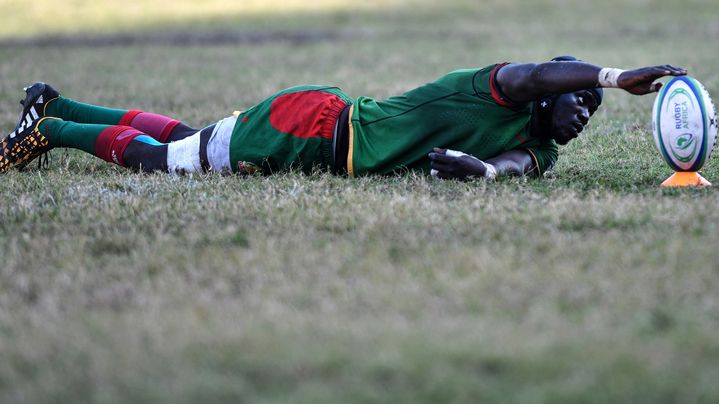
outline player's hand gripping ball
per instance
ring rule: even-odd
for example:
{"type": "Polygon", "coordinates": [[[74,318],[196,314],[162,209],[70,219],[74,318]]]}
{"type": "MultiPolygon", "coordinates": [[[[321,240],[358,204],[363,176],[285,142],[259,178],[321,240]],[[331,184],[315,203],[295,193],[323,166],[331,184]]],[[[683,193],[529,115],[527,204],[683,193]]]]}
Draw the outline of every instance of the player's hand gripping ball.
{"type": "Polygon", "coordinates": [[[674,78],[662,87],[656,98],[653,109],[652,127],[656,148],[670,167],[676,171],[698,171],[710,157],[716,141],[717,127],[715,108],[708,93],[699,81],[689,76],[680,76],[674,78]]]}

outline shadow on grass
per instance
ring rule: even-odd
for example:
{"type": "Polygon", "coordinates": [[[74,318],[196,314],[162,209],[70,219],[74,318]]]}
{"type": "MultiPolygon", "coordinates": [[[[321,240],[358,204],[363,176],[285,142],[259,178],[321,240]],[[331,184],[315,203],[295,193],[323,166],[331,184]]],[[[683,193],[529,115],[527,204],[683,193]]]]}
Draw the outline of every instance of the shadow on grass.
{"type": "Polygon", "coordinates": [[[326,30],[313,30],[309,29],[294,31],[262,31],[246,32],[229,30],[225,31],[207,32],[178,31],[164,32],[100,34],[83,34],[51,35],[28,38],[13,38],[0,40],[0,46],[17,47],[63,47],[67,46],[76,47],[98,47],[144,45],[184,46],[201,45],[233,45],[262,44],[270,42],[284,42],[292,44],[299,44],[323,41],[334,41],[363,36],[361,32],[350,32],[326,30]]]}
{"type": "Polygon", "coordinates": [[[110,10],[79,27],[74,20],[65,25],[51,26],[28,32],[18,32],[0,36],[0,46],[13,47],[60,47],[67,46],[94,47],[144,45],[169,45],[174,46],[209,45],[260,44],[271,42],[285,42],[296,44],[361,38],[388,27],[392,30],[414,26],[430,33],[448,27],[454,17],[463,15],[461,2],[450,3],[440,5],[426,5],[422,7],[413,7],[409,4],[388,6],[358,10],[351,7],[318,11],[285,11],[277,13],[257,14],[228,13],[224,16],[198,14],[192,18],[163,15],[137,20],[118,20],[110,15],[116,10],[110,10]],[[425,22],[432,19],[437,25],[426,25],[425,22]]]}

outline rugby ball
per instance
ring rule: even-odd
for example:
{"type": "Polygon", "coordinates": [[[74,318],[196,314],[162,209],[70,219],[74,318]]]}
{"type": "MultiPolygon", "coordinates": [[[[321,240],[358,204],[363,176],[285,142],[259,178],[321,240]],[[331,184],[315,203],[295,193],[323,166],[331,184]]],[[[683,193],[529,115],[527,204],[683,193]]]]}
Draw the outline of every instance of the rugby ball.
{"type": "Polygon", "coordinates": [[[659,92],[654,103],[652,117],[652,129],[656,148],[670,167],[676,171],[698,171],[710,157],[716,141],[717,131],[716,115],[714,106],[708,93],[699,81],[689,76],[678,76],[666,83],[659,92]]]}

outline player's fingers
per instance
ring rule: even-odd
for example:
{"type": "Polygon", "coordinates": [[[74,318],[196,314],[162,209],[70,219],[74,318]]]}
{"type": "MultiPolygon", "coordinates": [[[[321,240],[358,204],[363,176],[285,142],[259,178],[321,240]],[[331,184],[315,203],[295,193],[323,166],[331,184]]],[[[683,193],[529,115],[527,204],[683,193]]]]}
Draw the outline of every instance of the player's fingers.
{"type": "Polygon", "coordinates": [[[461,173],[457,171],[457,167],[452,165],[438,164],[434,163],[431,167],[432,169],[437,171],[439,178],[461,178],[461,173]]]}
{"type": "Polygon", "coordinates": [[[436,161],[446,163],[448,163],[455,160],[457,158],[455,157],[445,155],[447,154],[442,154],[434,152],[430,153],[429,153],[428,157],[429,157],[431,161],[436,161]]]}
{"type": "Polygon", "coordinates": [[[451,166],[447,164],[439,163],[441,162],[432,161],[430,164],[431,169],[434,169],[440,172],[445,172],[445,173],[453,171],[451,166]]]}
{"type": "Polygon", "coordinates": [[[668,74],[668,71],[660,66],[656,66],[654,67],[649,67],[623,73],[620,75],[619,80],[620,87],[627,89],[633,87],[646,83],[650,83],[668,74]]]}
{"type": "Polygon", "coordinates": [[[661,77],[673,74],[672,73],[672,70],[667,67],[669,66],[656,66],[649,69],[643,76],[644,81],[652,81],[661,77]]]}
{"type": "Polygon", "coordinates": [[[660,82],[655,82],[650,85],[649,90],[650,94],[652,92],[657,92],[662,87],[662,83],[660,82]]]}
{"type": "Polygon", "coordinates": [[[676,76],[681,75],[685,75],[687,74],[687,70],[682,68],[675,67],[671,65],[665,65],[665,66],[671,73],[669,74],[676,76]]]}
{"type": "Polygon", "coordinates": [[[664,65],[663,68],[668,70],[672,72],[673,73],[679,73],[686,72],[686,69],[684,69],[670,65],[664,65]]]}
{"type": "Polygon", "coordinates": [[[639,74],[640,80],[651,80],[665,76],[670,75],[676,75],[681,74],[685,70],[675,68],[669,65],[659,65],[661,66],[656,66],[644,68],[639,70],[639,74]]]}

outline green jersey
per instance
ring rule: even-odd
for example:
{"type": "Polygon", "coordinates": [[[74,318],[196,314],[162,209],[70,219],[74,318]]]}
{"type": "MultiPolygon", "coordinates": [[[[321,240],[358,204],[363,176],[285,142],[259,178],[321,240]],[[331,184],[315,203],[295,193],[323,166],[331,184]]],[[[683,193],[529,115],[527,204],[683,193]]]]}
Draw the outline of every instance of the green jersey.
{"type": "Polygon", "coordinates": [[[350,175],[355,176],[373,173],[385,174],[404,169],[430,172],[430,162],[427,156],[434,146],[462,151],[483,160],[489,159],[509,150],[523,149],[529,152],[540,174],[552,167],[557,158],[558,147],[553,140],[543,140],[530,136],[530,123],[534,103],[514,104],[504,97],[496,83],[496,73],[505,64],[498,64],[479,69],[459,70],[448,74],[435,81],[401,95],[380,101],[367,97],[356,98],[350,118],[350,149],[348,154],[347,167],[350,175]]]}

